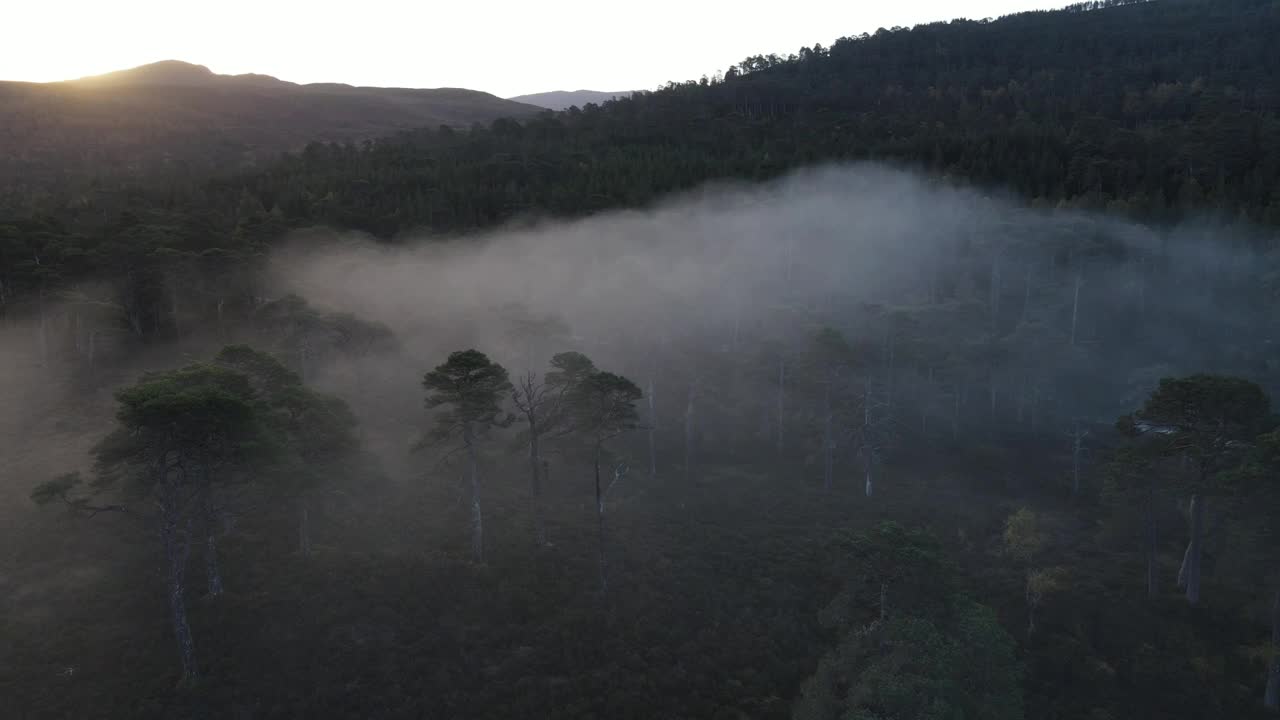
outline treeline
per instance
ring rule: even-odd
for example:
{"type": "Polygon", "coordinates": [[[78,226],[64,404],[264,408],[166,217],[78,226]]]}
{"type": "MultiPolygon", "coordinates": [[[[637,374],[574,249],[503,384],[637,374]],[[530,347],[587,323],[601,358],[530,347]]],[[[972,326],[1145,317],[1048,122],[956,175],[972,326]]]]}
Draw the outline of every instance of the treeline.
{"type": "Polygon", "coordinates": [[[228,190],[245,186],[268,209],[280,206],[286,216],[359,228],[385,236],[411,230],[458,233],[525,214],[577,215],[611,207],[632,207],[715,178],[765,179],[802,165],[831,160],[873,160],[902,163],[991,188],[1010,189],[1034,203],[1110,210],[1160,222],[1201,214],[1272,224],[1280,222],[1279,78],[1267,59],[1267,38],[1280,28],[1280,18],[1270,2],[1145,3],[1086,13],[1031,13],[990,22],[954,21],[841,39],[829,47],[804,48],[791,57],[755,56],[718,75],[522,123],[503,121],[463,134],[429,129],[362,148],[320,145],[228,190]]]}
{"type": "MultiPolygon", "coordinates": [[[[311,555],[308,498],[322,492],[336,492],[345,481],[377,478],[377,461],[361,452],[356,418],[343,399],[315,391],[279,358],[244,345],[229,345],[211,361],[144,375],[136,384],[117,391],[117,426],[93,447],[93,477],[72,471],[40,484],[31,493],[37,504],[60,502],[77,514],[122,513],[143,521],[159,541],[170,615],[184,682],[195,682],[200,675],[187,608],[189,559],[197,548],[205,571],[205,597],[215,598],[225,591],[218,553],[220,539],[232,533],[240,516],[280,503],[296,505],[298,548],[303,556],[311,555]]],[[[472,560],[485,562],[484,517],[479,466],[481,450],[495,430],[511,427],[517,418],[507,408],[519,408],[525,420],[534,516],[541,517],[543,465],[538,442],[579,450],[593,463],[600,592],[609,590],[605,511],[608,493],[625,472],[624,465],[604,469],[613,477],[602,484],[602,464],[610,458],[611,441],[640,426],[636,404],[643,394],[628,378],[599,369],[581,352],[558,353],[551,361],[552,370],[541,376],[531,372],[513,385],[506,369],[477,350],[458,351],[423,377],[427,410],[437,410],[432,428],[417,445],[448,457],[450,449],[465,452],[469,471],[472,560]]],[[[538,520],[537,544],[547,545],[545,530],[538,520]]]]}
{"type": "MultiPolygon", "coordinates": [[[[941,478],[885,489],[877,484],[888,458],[911,467],[940,444],[897,424],[882,373],[833,329],[823,328],[796,349],[777,395],[738,396],[733,423],[702,389],[678,400],[685,427],[655,435],[669,420],[634,382],[573,351],[555,353],[546,367],[513,378],[503,365],[475,349],[455,352],[423,376],[427,428],[413,451],[439,463],[461,456],[469,561],[512,563],[514,557],[552,558],[565,569],[535,582],[518,574],[493,576],[494,589],[551,593],[537,582],[578,583],[567,591],[579,613],[585,598],[605,617],[636,607],[627,595],[654,593],[648,568],[635,557],[660,540],[634,524],[637,511],[655,521],[698,498],[706,522],[739,522],[755,515],[734,505],[741,488],[710,480],[727,468],[774,467],[763,488],[749,497],[822,538],[826,566],[799,582],[829,587],[834,595],[818,617],[834,642],[800,690],[793,718],[827,718],[874,711],[883,717],[1019,718],[1053,709],[1057,717],[1082,717],[1091,712],[1252,713],[1259,695],[1275,710],[1280,654],[1249,651],[1259,589],[1275,582],[1264,569],[1274,554],[1275,469],[1280,462],[1280,431],[1267,394],[1247,379],[1205,375],[1163,379],[1134,412],[1121,415],[1107,455],[1078,501],[1104,532],[1063,530],[1064,515],[1021,508],[1004,519],[996,547],[944,546],[933,533],[886,522],[860,532],[826,530],[822,510],[797,500],[809,493],[841,506],[855,477],[862,510],[918,517],[961,514],[1010,492],[982,476],[1009,464],[984,464],[980,450],[941,443],[950,471],[966,474],[971,499],[941,478]],[[619,485],[662,497],[629,509],[630,528],[614,537],[619,485]],[[1179,498],[1190,498],[1191,533],[1184,549],[1164,537],[1179,498]],[[1080,667],[1090,678],[1090,691],[1071,694],[1054,667],[1080,667]],[[565,532],[564,521],[583,523],[574,498],[589,500],[593,532],[565,532]],[[1196,693],[1147,696],[1148,686],[1194,687],[1199,677],[1214,687],[1196,693]],[[494,553],[488,538],[513,528],[532,531],[494,553]],[[552,456],[561,477],[549,503],[545,493],[552,456]],[[1172,569],[1189,612],[1174,604],[1172,569]],[[561,530],[549,537],[545,523],[548,505],[561,530]],[[1165,656],[1134,650],[1141,643],[1155,643],[1165,656]],[[779,413],[756,425],[760,410],[779,413]],[[1219,688],[1218,673],[1235,681],[1219,688]],[[965,561],[987,567],[961,571],[965,561]]],[[[278,358],[235,344],[209,361],[149,375],[117,392],[117,425],[95,446],[92,478],[67,473],[37,487],[36,502],[61,501],[80,514],[126,513],[146,522],[162,563],[166,602],[184,682],[198,692],[201,673],[187,602],[202,596],[200,615],[215,623],[224,588],[241,580],[222,576],[219,551],[265,512],[268,532],[283,532],[279,518],[293,516],[299,554],[310,561],[309,507],[325,494],[379,494],[380,464],[362,449],[356,419],[341,399],[316,391],[278,358]],[[202,583],[188,580],[191,567],[201,568],[202,583]]],[[[613,708],[645,697],[627,676],[669,677],[654,661],[630,655],[607,671],[618,692],[590,704],[613,708]]],[[[289,560],[241,543],[266,598],[289,560]]],[[[755,550],[718,545],[681,551],[753,568],[755,550]]],[[[771,630],[805,623],[767,601],[767,584],[746,600],[767,605],[771,630]]],[[[704,379],[742,371],[740,360],[700,358],[704,379]]],[[[362,577],[389,560],[371,552],[345,571],[362,577]]],[[[702,707],[697,690],[663,697],[673,707],[702,707]]],[[[716,605],[717,616],[761,617],[727,600],[716,605]]],[[[494,617],[472,632],[509,642],[494,617]]],[[[680,589],[694,596],[717,589],[704,577],[680,589]]],[[[754,693],[736,702],[769,702],[768,716],[780,716],[778,703],[754,693]]],[[[539,331],[515,340],[553,344],[557,334],[539,331]]],[[[385,677],[362,691],[372,699],[390,691],[385,677]]],[[[752,693],[778,686],[743,672],[752,693]]],[[[805,647],[787,646],[792,662],[807,663],[805,647]]],[[[482,692],[496,703],[503,683],[485,683],[482,692]]],[[[560,617],[564,632],[594,621],[560,617]]],[[[413,378],[387,377],[384,382],[406,386],[413,378]]],[[[419,697],[403,707],[435,707],[419,697]]],[[[367,588],[396,598],[393,586],[367,588]]],[[[294,698],[293,711],[317,708],[294,698]]],[[[814,547],[796,555],[812,564],[814,547]]],[[[731,648],[746,640],[729,632],[731,648]]]]}
{"type": "Polygon", "coordinates": [[[842,160],[878,160],[924,168],[942,176],[1013,191],[1036,204],[1111,210],[1158,222],[1205,215],[1272,225],[1280,222],[1280,80],[1269,58],[1268,42],[1280,29],[1280,12],[1263,0],[1124,4],[1097,12],[1026,13],[992,21],[953,21],[841,39],[829,47],[803,48],[792,57],[751,57],[720,75],[523,122],[501,120],[466,131],[428,129],[361,145],[315,144],[261,172],[212,181],[200,176],[167,178],[162,189],[140,183],[124,189],[110,182],[70,195],[35,194],[11,200],[0,218],[0,297],[13,298],[93,276],[148,272],[147,266],[166,263],[158,251],[173,249],[182,262],[213,248],[250,253],[286,228],[317,224],[364,230],[386,238],[408,232],[458,235],[527,215],[578,216],[614,207],[634,207],[717,178],[765,179],[811,163],[842,160]]]}

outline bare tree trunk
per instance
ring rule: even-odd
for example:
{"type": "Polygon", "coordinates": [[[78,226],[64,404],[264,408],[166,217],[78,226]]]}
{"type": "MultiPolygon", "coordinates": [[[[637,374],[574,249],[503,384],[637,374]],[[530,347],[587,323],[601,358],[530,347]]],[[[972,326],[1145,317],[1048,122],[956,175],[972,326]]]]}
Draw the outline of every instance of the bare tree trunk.
{"type": "Polygon", "coordinates": [[[865,476],[865,495],[870,498],[873,494],[872,460],[870,453],[869,451],[865,460],[864,470],[865,476]]]}
{"type": "Polygon", "coordinates": [[[312,546],[310,530],[309,513],[309,509],[305,498],[299,498],[299,553],[305,557],[309,557],[312,553],[312,546]]]}
{"type": "Polygon", "coordinates": [[[185,604],[185,572],[190,546],[190,530],[179,530],[175,509],[166,509],[165,513],[170,516],[164,518],[161,531],[167,566],[167,584],[172,625],[179,650],[183,684],[198,680],[198,670],[195,657],[194,646],[185,604]]]}
{"type": "Polygon", "coordinates": [[[1024,281],[1024,295],[1021,314],[1021,321],[1025,323],[1029,316],[1029,309],[1031,297],[1031,293],[1033,269],[1032,263],[1028,262],[1026,269],[1024,281]]]}
{"type": "Polygon", "coordinates": [[[872,468],[874,450],[871,444],[871,399],[870,384],[869,379],[864,385],[862,441],[863,445],[865,486],[864,490],[866,497],[871,497],[873,493],[872,468]]]}
{"type": "Polygon", "coordinates": [[[469,457],[470,471],[470,481],[472,493],[471,510],[471,547],[474,561],[478,563],[484,563],[483,530],[483,522],[480,487],[478,472],[478,459],[474,443],[469,432],[465,440],[469,457]]]}
{"type": "Polygon", "coordinates": [[[688,388],[687,402],[684,423],[684,478],[687,483],[690,477],[693,436],[694,392],[693,384],[690,384],[688,388]]]}
{"type": "Polygon", "coordinates": [[[1182,590],[1186,589],[1192,549],[1192,545],[1189,541],[1184,551],[1184,555],[1180,567],[1176,582],[1176,586],[1182,590]]]}
{"type": "Polygon", "coordinates": [[[994,424],[997,415],[998,407],[998,396],[997,375],[994,363],[988,368],[989,378],[989,384],[988,388],[989,392],[990,418],[994,424]]]}
{"type": "Polygon", "coordinates": [[[741,313],[741,302],[740,298],[735,298],[733,313],[733,321],[732,336],[730,348],[732,353],[736,354],[738,349],[740,337],[741,313]]]}
{"type": "Polygon", "coordinates": [[[990,326],[993,333],[997,332],[999,327],[1000,297],[1001,283],[1000,258],[998,253],[993,256],[990,272],[989,304],[990,316],[990,326]]]}
{"type": "Polygon", "coordinates": [[[301,342],[298,350],[299,362],[299,377],[305,384],[309,379],[309,370],[311,353],[309,343],[305,338],[301,342]]]}
{"type": "Polygon", "coordinates": [[[1088,431],[1081,429],[1079,420],[1074,421],[1071,435],[1072,443],[1072,496],[1078,496],[1080,491],[1080,483],[1082,456],[1084,448],[1083,444],[1084,440],[1088,435],[1088,431]]]}
{"type": "Polygon", "coordinates": [[[1078,496],[1080,488],[1080,460],[1081,440],[1078,435],[1073,437],[1072,452],[1072,496],[1078,496]]]}
{"type": "Polygon", "coordinates": [[[601,592],[605,593],[608,589],[607,580],[607,565],[605,539],[604,506],[604,501],[601,489],[600,474],[600,462],[601,448],[598,442],[595,447],[594,460],[594,474],[598,537],[598,557],[601,592]]]}
{"type": "Polygon", "coordinates": [[[1184,560],[1183,568],[1184,572],[1180,574],[1180,581],[1185,576],[1186,597],[1189,604],[1193,606],[1197,605],[1200,598],[1201,560],[1203,537],[1203,520],[1205,501],[1203,496],[1196,494],[1191,498],[1191,536],[1184,560]]]}
{"type": "Polygon", "coordinates": [[[1147,286],[1145,270],[1145,261],[1140,259],[1138,263],[1138,311],[1139,327],[1145,326],[1146,312],[1146,304],[1147,286]]]}
{"type": "Polygon", "coordinates": [[[886,379],[886,417],[890,418],[894,418],[894,413],[896,362],[896,352],[891,345],[889,362],[888,375],[886,379]]]}
{"type": "Polygon", "coordinates": [[[959,430],[959,420],[962,397],[961,387],[957,386],[955,390],[952,418],[952,441],[958,440],[959,430]]]}
{"type": "Polygon", "coordinates": [[[135,307],[127,309],[127,319],[131,329],[137,338],[142,338],[144,335],[144,328],[142,322],[141,310],[135,307]]]}
{"type": "Polygon", "coordinates": [[[223,593],[223,584],[218,563],[216,534],[213,526],[209,525],[206,534],[205,554],[207,582],[207,592],[210,597],[217,597],[223,593]]]}
{"type": "Polygon", "coordinates": [[[178,291],[178,283],[171,278],[169,280],[170,287],[171,314],[175,335],[180,334],[181,324],[179,316],[180,312],[179,296],[178,291]]]}
{"type": "Polygon", "coordinates": [[[217,597],[223,593],[223,584],[219,569],[216,532],[217,528],[217,513],[213,504],[211,481],[206,475],[206,486],[203,493],[202,508],[204,517],[205,545],[204,555],[207,584],[207,592],[210,597],[217,597]]]}
{"type": "Polygon", "coordinates": [[[1076,347],[1077,337],[1078,317],[1080,292],[1083,281],[1081,272],[1077,271],[1075,280],[1070,333],[1070,346],[1076,347]]]}
{"type": "Polygon", "coordinates": [[[1036,629],[1036,618],[1035,613],[1037,602],[1032,586],[1031,578],[1029,573],[1025,592],[1028,614],[1028,621],[1027,634],[1030,638],[1034,633],[1036,629]]]}
{"type": "Polygon", "coordinates": [[[1022,374],[1020,381],[1018,383],[1018,394],[1016,404],[1016,417],[1018,426],[1021,427],[1025,419],[1026,401],[1026,392],[1027,378],[1026,374],[1022,374]]]}
{"type": "Polygon", "coordinates": [[[539,446],[539,432],[535,423],[531,423],[530,434],[529,452],[531,476],[531,500],[536,544],[541,547],[547,544],[545,525],[542,508],[542,491],[539,446]]]}
{"type": "Polygon", "coordinates": [[[823,487],[825,491],[830,491],[833,483],[833,449],[834,444],[833,431],[833,421],[830,395],[831,391],[829,379],[824,391],[824,427],[823,446],[824,480],[823,487]]]}
{"type": "Polygon", "coordinates": [[[648,402],[648,415],[649,425],[648,432],[649,458],[649,477],[651,481],[656,480],[656,439],[655,435],[657,422],[655,408],[655,384],[652,374],[649,378],[647,404],[648,402]]]}
{"type": "Polygon", "coordinates": [[[1146,542],[1147,578],[1147,593],[1149,598],[1155,598],[1158,594],[1158,582],[1157,561],[1158,541],[1156,519],[1154,476],[1148,488],[1146,515],[1146,542]]]}
{"type": "Polygon", "coordinates": [[[784,419],[785,385],[785,359],[779,356],[778,372],[777,403],[776,448],[779,456],[782,456],[784,445],[784,419]]]}
{"type": "Polygon", "coordinates": [[[788,291],[792,291],[793,261],[793,253],[795,242],[794,237],[787,242],[785,249],[785,256],[784,261],[785,265],[784,276],[784,283],[788,291]]]}
{"type": "Polygon", "coordinates": [[[1280,712],[1280,590],[1277,590],[1272,611],[1272,657],[1264,697],[1264,707],[1273,712],[1280,712]]]}
{"type": "Polygon", "coordinates": [[[47,326],[48,322],[44,299],[44,292],[42,288],[39,295],[38,309],[39,315],[38,340],[39,344],[41,361],[42,365],[48,365],[49,359],[49,354],[48,331],[47,326]]]}

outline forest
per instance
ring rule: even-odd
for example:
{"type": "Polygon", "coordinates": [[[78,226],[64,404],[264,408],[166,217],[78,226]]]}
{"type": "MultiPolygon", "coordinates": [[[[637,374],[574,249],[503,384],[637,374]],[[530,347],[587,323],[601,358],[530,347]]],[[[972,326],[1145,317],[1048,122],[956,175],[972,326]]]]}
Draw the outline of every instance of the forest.
{"type": "Polygon", "coordinates": [[[900,28],[741,62],[716,76],[535,118],[422,129],[357,144],[316,143],[252,171],[83,176],[82,164],[0,199],[0,697],[23,718],[974,718],[1268,718],[1280,711],[1280,432],[1277,334],[1280,87],[1265,48],[1280,26],[1280,5],[1259,0],[1095,2],[1055,11],[900,28]]]}

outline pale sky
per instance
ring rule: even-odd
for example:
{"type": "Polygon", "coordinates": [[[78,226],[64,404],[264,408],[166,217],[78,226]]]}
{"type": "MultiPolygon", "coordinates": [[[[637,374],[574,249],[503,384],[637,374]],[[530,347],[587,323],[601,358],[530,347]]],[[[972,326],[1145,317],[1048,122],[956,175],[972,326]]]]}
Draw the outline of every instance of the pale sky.
{"type": "Polygon", "coordinates": [[[665,82],[713,74],[750,55],[776,52],[782,56],[818,42],[828,46],[836,37],[957,17],[976,19],[1025,10],[1060,7],[1070,0],[770,0],[650,0],[623,4],[602,0],[205,0],[5,0],[0,19],[5,28],[0,46],[0,80],[54,81],[122,69],[165,59],[186,60],[225,74],[257,72],[300,83],[325,82],[408,87],[467,87],[505,96],[561,89],[625,90],[654,88],[665,82]]]}

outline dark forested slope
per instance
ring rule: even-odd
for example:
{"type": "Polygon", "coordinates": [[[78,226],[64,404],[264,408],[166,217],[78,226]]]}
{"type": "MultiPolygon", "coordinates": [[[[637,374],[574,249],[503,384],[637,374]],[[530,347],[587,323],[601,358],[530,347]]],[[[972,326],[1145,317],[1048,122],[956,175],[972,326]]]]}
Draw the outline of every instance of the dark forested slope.
{"type": "Polygon", "coordinates": [[[718,177],[765,178],[802,164],[839,159],[871,159],[901,162],[997,188],[1006,188],[1042,203],[1113,209],[1153,219],[1168,219],[1199,211],[1243,214],[1256,221],[1280,222],[1280,79],[1269,45],[1280,32],[1280,7],[1266,0],[1164,0],[1122,6],[1021,14],[994,21],[953,21],[840,39],[830,48],[803,48],[792,57],[758,56],[747,59],[720,77],[687,82],[589,108],[461,135],[424,130],[365,149],[314,148],[245,183],[267,208],[281,206],[287,215],[351,224],[385,234],[418,225],[453,231],[483,225],[523,212],[579,213],[649,200],[718,177]]]}
{"type": "MultiPolygon", "coordinates": [[[[405,92],[328,86],[286,86],[307,101],[242,131],[282,135],[275,147],[311,140],[339,140],[412,124],[425,128],[369,146],[318,145],[277,165],[218,185],[210,198],[195,176],[149,200],[190,209],[206,202],[225,224],[246,194],[295,222],[352,225],[386,235],[410,228],[456,231],[482,227],[524,212],[576,214],[642,202],[719,177],[762,178],[817,161],[855,159],[898,161],[1015,192],[1042,203],[1107,208],[1159,220],[1205,210],[1280,223],[1280,82],[1268,45],[1280,30],[1280,9],[1267,0],[1160,0],[1156,2],[1090,4],[1061,11],[1024,13],[992,21],[959,20],[839,39],[829,49],[816,45],[786,57],[751,56],[718,77],[680,83],[588,108],[464,131],[436,129],[438,125],[521,113],[522,107],[468,96],[426,118],[401,106],[378,127],[336,111],[372,92],[385,107],[405,92]]],[[[117,160],[127,166],[150,157],[171,164],[194,152],[233,165],[243,161],[243,144],[230,129],[189,133],[174,152],[137,127],[113,128],[109,148],[79,147],[70,159],[57,143],[30,142],[17,119],[5,119],[9,144],[23,148],[13,161],[30,170],[10,191],[9,205],[67,216],[67,203],[95,218],[116,211],[122,199],[108,191],[47,196],[37,178],[72,161],[88,172],[108,173],[117,160]]],[[[220,81],[251,98],[271,81],[254,76],[220,81]]],[[[64,112],[57,123],[41,122],[41,138],[82,121],[64,112]]],[[[52,94],[70,103],[86,91],[66,86],[52,94]]],[[[221,107],[226,98],[187,88],[221,107]]],[[[104,113],[103,104],[80,104],[82,112],[104,113]]],[[[155,124],[154,113],[129,123],[155,124]]],[[[116,82],[98,94],[120,94],[116,82]]],[[[277,112],[268,102],[254,113],[277,112]]],[[[5,112],[25,112],[11,102],[5,112]]]]}

